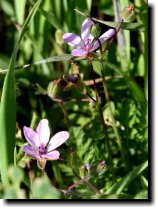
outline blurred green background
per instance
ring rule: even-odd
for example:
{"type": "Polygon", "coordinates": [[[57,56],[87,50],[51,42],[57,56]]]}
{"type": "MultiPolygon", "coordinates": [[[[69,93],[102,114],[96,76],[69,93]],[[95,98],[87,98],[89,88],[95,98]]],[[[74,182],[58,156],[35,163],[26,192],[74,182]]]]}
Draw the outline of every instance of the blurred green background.
{"type": "MultiPolygon", "coordinates": [[[[123,30],[123,37],[125,41],[123,45],[119,45],[119,40],[115,38],[106,55],[105,72],[107,79],[107,85],[113,109],[113,113],[117,122],[118,128],[122,141],[122,145],[124,149],[126,162],[123,162],[110,121],[111,120],[105,99],[104,99],[102,82],[97,82],[97,88],[102,101],[102,107],[104,110],[104,117],[107,128],[108,137],[111,144],[113,161],[115,173],[115,181],[113,180],[112,175],[108,169],[103,175],[94,177],[91,181],[95,186],[103,192],[103,196],[95,196],[93,191],[85,185],[78,186],[76,190],[80,195],[65,195],[59,190],[69,186],[79,180],[79,171],[81,166],[88,163],[95,164],[104,159],[109,165],[109,159],[106,147],[106,142],[102,128],[98,112],[94,104],[86,102],[65,102],[61,104],[54,101],[46,94],[40,94],[38,86],[46,90],[49,83],[70,72],[70,65],[69,61],[52,62],[44,64],[31,66],[25,69],[19,69],[15,70],[16,89],[16,160],[20,170],[13,169],[10,176],[11,180],[9,186],[4,186],[1,182],[0,189],[1,198],[10,199],[32,198],[47,199],[61,198],[72,199],[76,198],[83,199],[148,199],[148,171],[141,168],[139,171],[135,170],[133,174],[128,176],[131,181],[126,179],[118,186],[120,190],[111,196],[106,193],[113,185],[121,180],[133,170],[143,163],[148,159],[148,105],[147,101],[148,85],[148,63],[147,22],[148,8],[147,1],[143,0],[134,0],[129,2],[128,0],[115,1],[107,0],[86,0],[82,1],[72,0],[43,0],[20,45],[17,57],[16,66],[21,66],[54,56],[60,56],[71,53],[71,48],[60,39],[59,34],[67,32],[73,32],[80,35],[81,25],[85,18],[74,11],[75,8],[100,20],[115,21],[116,16],[115,11],[115,3],[117,2],[121,10],[132,2],[135,6],[136,17],[134,22],[146,24],[146,32],[123,30]],[[70,138],[67,143],[60,148],[62,160],[58,161],[47,162],[46,171],[48,178],[41,179],[40,174],[35,161],[30,160],[31,168],[31,172],[28,168],[27,159],[22,150],[22,146],[26,141],[23,135],[22,130],[24,125],[35,128],[41,118],[48,118],[52,135],[61,130],[69,130],[70,134],[70,138]],[[29,178],[29,172],[34,176],[33,185],[30,185],[29,178]],[[18,182],[14,180],[20,175],[18,182]],[[126,75],[119,73],[123,71],[126,75]]],[[[7,69],[18,35],[35,1],[31,0],[0,0],[0,94],[1,96],[5,75],[5,69],[7,69]]],[[[77,62],[85,83],[92,80],[89,64],[85,59],[77,62]]],[[[85,97],[76,90],[63,94],[64,98],[71,98],[80,99],[85,97]]],[[[101,74],[96,61],[94,68],[95,72],[95,79],[100,78],[101,74]]],[[[88,85],[87,90],[91,95],[95,95],[94,90],[92,85],[88,85]]],[[[106,25],[100,24],[102,33],[110,28],[106,25]]]]}

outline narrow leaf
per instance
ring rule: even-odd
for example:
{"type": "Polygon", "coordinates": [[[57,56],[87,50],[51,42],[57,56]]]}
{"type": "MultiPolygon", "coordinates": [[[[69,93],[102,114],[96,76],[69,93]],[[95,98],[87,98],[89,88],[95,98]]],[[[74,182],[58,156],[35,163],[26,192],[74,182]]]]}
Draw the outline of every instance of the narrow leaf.
{"type": "MultiPolygon", "coordinates": [[[[124,22],[123,26],[122,28],[126,30],[129,30],[141,32],[145,32],[145,24],[139,23],[124,22]]],[[[114,22],[99,20],[95,18],[90,18],[95,21],[106,25],[114,28],[119,28],[119,27],[121,23],[122,22],[114,22]]]]}
{"type": "MultiPolygon", "coordinates": [[[[123,26],[122,28],[126,30],[132,30],[134,31],[145,32],[145,24],[141,23],[134,23],[128,22],[124,22],[123,26]]],[[[91,19],[95,21],[114,28],[119,28],[119,27],[121,23],[122,22],[116,22],[106,21],[100,20],[96,18],[90,17],[90,15],[84,14],[85,13],[78,11],[80,10],[75,9],[76,12],[83,16],[87,18],[89,17],[91,19]]]]}
{"type": "Polygon", "coordinates": [[[16,114],[16,100],[15,87],[14,68],[15,62],[17,51],[18,50],[15,50],[11,58],[9,67],[8,72],[5,78],[2,94],[1,100],[0,113],[0,157],[1,161],[0,163],[1,173],[1,177],[3,182],[6,183],[8,182],[8,177],[7,172],[9,165],[14,164],[14,154],[15,138],[15,134],[16,114]]]}
{"type": "MultiPolygon", "coordinates": [[[[73,56],[69,54],[65,54],[61,56],[55,56],[40,60],[34,63],[26,64],[22,66],[15,67],[15,70],[22,69],[24,69],[35,65],[39,65],[48,63],[52,62],[65,61],[69,61],[72,57],[73,56]]],[[[0,74],[4,74],[9,70],[7,69],[3,70],[0,70],[0,74]]]]}
{"type": "Polygon", "coordinates": [[[27,18],[24,24],[18,41],[15,46],[10,62],[8,70],[5,78],[4,83],[1,100],[0,113],[0,157],[1,161],[0,164],[1,174],[2,180],[4,184],[7,184],[9,180],[8,177],[8,170],[9,166],[14,164],[14,155],[15,139],[16,117],[16,98],[15,87],[16,89],[15,82],[15,72],[14,74],[15,64],[16,58],[19,45],[27,29],[30,22],[34,16],[42,0],[38,0],[32,9],[27,18]]]}
{"type": "Polygon", "coordinates": [[[112,186],[106,193],[107,194],[114,194],[119,195],[128,184],[132,181],[138,176],[146,169],[148,165],[148,161],[143,162],[141,165],[138,166],[130,172],[123,178],[117,183],[112,186]]]}

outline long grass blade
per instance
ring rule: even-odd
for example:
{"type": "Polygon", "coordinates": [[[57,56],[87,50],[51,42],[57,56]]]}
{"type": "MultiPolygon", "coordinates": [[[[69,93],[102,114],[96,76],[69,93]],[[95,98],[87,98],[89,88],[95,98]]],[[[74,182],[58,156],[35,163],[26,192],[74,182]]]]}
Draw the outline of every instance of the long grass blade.
{"type": "Polygon", "coordinates": [[[107,194],[114,194],[119,195],[128,184],[134,179],[138,176],[146,169],[148,165],[148,161],[143,162],[141,165],[140,165],[135,168],[130,172],[123,178],[117,183],[112,186],[106,193],[107,194]]]}
{"type": "Polygon", "coordinates": [[[0,113],[0,155],[1,163],[0,161],[1,176],[3,183],[6,184],[9,182],[8,175],[8,167],[13,164],[14,164],[14,157],[15,139],[16,117],[16,98],[15,87],[16,89],[15,82],[15,72],[14,72],[17,53],[19,46],[20,43],[28,27],[30,22],[36,13],[36,12],[42,1],[43,0],[38,0],[30,12],[24,24],[17,43],[16,43],[10,62],[6,77],[5,78],[4,83],[1,100],[0,113]]]}

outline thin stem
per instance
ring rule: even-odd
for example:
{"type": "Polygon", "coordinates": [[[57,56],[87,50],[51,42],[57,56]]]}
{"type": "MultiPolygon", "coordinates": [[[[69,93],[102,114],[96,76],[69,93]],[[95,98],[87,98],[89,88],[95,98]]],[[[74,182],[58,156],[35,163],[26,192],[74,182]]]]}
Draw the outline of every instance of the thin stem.
{"type": "Polygon", "coordinates": [[[63,103],[64,102],[61,102],[59,103],[62,111],[67,122],[69,123],[68,113],[63,103]]]}
{"type": "Polygon", "coordinates": [[[86,91],[86,95],[95,103],[98,102],[87,92],[86,91]]]}
{"type": "MultiPolygon", "coordinates": [[[[105,78],[106,82],[108,80],[119,78],[120,79],[123,77],[119,75],[115,75],[113,76],[106,76],[105,78]]],[[[86,86],[89,86],[94,85],[94,81],[92,80],[85,80],[84,82],[86,86]]],[[[101,83],[102,82],[102,78],[99,78],[95,79],[95,81],[96,85],[97,83],[101,83]]]]}
{"type": "Polygon", "coordinates": [[[32,189],[33,178],[34,174],[33,176],[33,171],[31,171],[31,166],[29,161],[27,161],[26,165],[28,170],[28,174],[30,186],[30,191],[29,195],[30,197],[28,198],[32,199],[32,194],[33,196],[32,189]]]}
{"type": "Polygon", "coordinates": [[[101,195],[101,192],[87,180],[86,181],[87,177],[86,177],[82,179],[81,179],[75,183],[70,186],[69,186],[67,190],[69,191],[73,189],[75,187],[79,186],[79,185],[84,183],[90,188],[97,194],[101,195]]]}
{"type": "Polygon", "coordinates": [[[93,68],[92,61],[89,61],[89,63],[91,67],[91,73],[94,86],[94,88],[96,96],[96,102],[97,102],[99,98],[97,89],[95,80],[94,76],[94,72],[93,68]]]}
{"type": "Polygon", "coordinates": [[[114,131],[116,135],[118,141],[119,147],[121,143],[121,141],[117,128],[116,124],[112,111],[111,103],[107,87],[105,78],[104,71],[103,62],[101,62],[101,67],[102,65],[101,71],[103,83],[105,97],[108,104],[109,109],[112,121],[114,131]]]}
{"type": "Polygon", "coordinates": [[[102,109],[101,104],[98,104],[98,108],[101,121],[104,133],[106,140],[106,144],[109,157],[110,164],[110,168],[112,175],[114,181],[115,177],[115,176],[113,164],[112,153],[109,139],[107,135],[107,128],[105,123],[102,109]]]}
{"type": "Polygon", "coordinates": [[[27,166],[29,179],[31,189],[32,187],[33,175],[32,176],[31,166],[29,161],[28,160],[26,164],[27,166]]]}
{"type": "Polygon", "coordinates": [[[94,186],[88,181],[84,181],[84,183],[96,193],[96,194],[101,195],[102,193],[94,186]]]}
{"type": "MultiPolygon", "coordinates": [[[[112,154],[110,143],[109,138],[108,138],[106,129],[107,129],[104,119],[102,108],[100,102],[99,96],[97,91],[97,87],[96,89],[96,94],[97,100],[94,100],[87,92],[87,96],[89,96],[95,103],[97,108],[98,108],[101,121],[103,129],[104,135],[105,135],[107,150],[109,155],[110,165],[111,165],[110,167],[113,179],[114,180],[115,178],[114,169],[113,167],[112,154]]],[[[91,63],[91,69],[93,73],[93,66],[91,61],[90,65],[91,63]]],[[[94,85],[95,86],[96,86],[95,79],[93,79],[94,85]]]]}
{"type": "Polygon", "coordinates": [[[72,98],[72,99],[67,98],[63,99],[59,98],[53,98],[52,100],[59,103],[68,102],[92,102],[92,100],[90,99],[85,98],[83,99],[76,99],[72,98]]]}
{"type": "Polygon", "coordinates": [[[41,177],[45,177],[44,176],[45,169],[41,169],[41,177]]]}
{"type": "Polygon", "coordinates": [[[122,157],[124,162],[126,163],[124,152],[121,141],[121,137],[120,136],[117,128],[115,119],[113,115],[111,103],[107,87],[105,78],[104,69],[103,62],[101,59],[101,71],[103,83],[105,97],[107,102],[110,114],[112,121],[112,125],[115,135],[117,139],[117,142],[121,152],[122,157]]]}
{"type": "Polygon", "coordinates": [[[119,27],[116,31],[115,35],[111,38],[107,45],[102,51],[102,53],[105,53],[106,50],[108,50],[110,46],[114,40],[114,39],[117,35],[120,30],[123,26],[123,24],[124,24],[123,19],[119,27]]]}

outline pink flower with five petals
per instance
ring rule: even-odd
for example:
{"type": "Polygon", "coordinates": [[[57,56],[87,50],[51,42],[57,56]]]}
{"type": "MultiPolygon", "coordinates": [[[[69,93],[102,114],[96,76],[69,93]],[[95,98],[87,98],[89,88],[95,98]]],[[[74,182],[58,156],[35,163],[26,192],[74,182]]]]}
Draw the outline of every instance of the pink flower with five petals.
{"type": "MultiPolygon", "coordinates": [[[[87,19],[83,22],[81,30],[81,37],[73,33],[65,33],[63,36],[63,40],[68,44],[74,48],[72,51],[72,56],[86,56],[87,54],[92,52],[96,50],[99,46],[99,42],[97,41],[96,41],[93,43],[94,38],[91,33],[91,26],[94,24],[92,20],[91,19],[87,19]]],[[[113,29],[109,29],[109,30],[100,36],[99,39],[101,44],[105,42],[105,41],[109,39],[115,34],[115,30],[113,29]]]]}
{"type": "Polygon", "coordinates": [[[48,120],[44,119],[42,119],[38,125],[36,131],[33,131],[31,128],[24,126],[23,131],[24,131],[24,135],[30,145],[24,145],[23,148],[26,154],[38,160],[42,159],[49,160],[55,160],[59,159],[60,154],[59,151],[55,150],[58,147],[64,143],[69,137],[69,133],[66,131],[62,131],[55,134],[49,141],[50,135],[50,129],[48,125],[48,120]]]}

